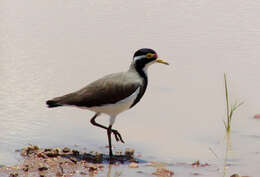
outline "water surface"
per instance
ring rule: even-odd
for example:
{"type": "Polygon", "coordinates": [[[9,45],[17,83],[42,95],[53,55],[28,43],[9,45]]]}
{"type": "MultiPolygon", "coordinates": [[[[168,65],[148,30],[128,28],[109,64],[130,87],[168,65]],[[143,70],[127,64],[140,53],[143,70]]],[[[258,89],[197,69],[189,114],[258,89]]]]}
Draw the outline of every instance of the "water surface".
{"type": "MultiPolygon", "coordinates": [[[[260,67],[260,25],[259,21],[260,5],[259,1],[233,1],[187,0],[179,1],[175,0],[149,1],[110,2],[45,0],[24,2],[2,0],[0,10],[0,43],[1,47],[0,60],[0,121],[0,164],[15,164],[19,158],[13,152],[29,144],[37,144],[44,147],[65,146],[75,146],[105,152],[107,141],[105,132],[90,125],[89,121],[93,112],[71,108],[46,109],[45,103],[47,99],[77,90],[103,75],[128,69],[133,54],[138,48],[147,47],[155,49],[160,56],[171,63],[169,67],[158,64],[150,67],[148,89],[142,101],[134,108],[118,116],[115,126],[125,138],[126,144],[113,143],[116,148],[121,149],[128,147],[134,148],[144,159],[163,161],[175,164],[181,162],[191,163],[197,160],[208,162],[216,170],[211,173],[204,168],[201,173],[219,176],[223,174],[224,165],[228,166],[226,176],[238,172],[243,175],[255,176],[258,172],[260,142],[259,121],[253,119],[254,114],[259,113],[260,67]],[[226,137],[223,122],[225,115],[225,102],[223,72],[227,72],[231,93],[231,102],[243,101],[246,103],[234,114],[228,152],[226,152],[226,137]]],[[[183,166],[174,165],[172,169],[180,176],[189,175],[183,166]]],[[[105,115],[98,119],[103,123],[108,123],[105,115]]]]}

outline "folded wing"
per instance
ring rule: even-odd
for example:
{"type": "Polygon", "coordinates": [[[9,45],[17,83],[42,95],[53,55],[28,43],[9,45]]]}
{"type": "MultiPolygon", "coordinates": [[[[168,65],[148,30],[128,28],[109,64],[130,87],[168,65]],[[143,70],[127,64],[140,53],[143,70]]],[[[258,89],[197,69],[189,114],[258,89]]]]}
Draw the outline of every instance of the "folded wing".
{"type": "Polygon", "coordinates": [[[121,73],[117,73],[119,74],[112,74],[104,77],[92,83],[78,91],[59,97],[53,99],[46,102],[47,103],[49,107],[55,107],[65,105],[72,105],[82,107],[91,107],[98,106],[115,103],[125,98],[126,98],[135,92],[138,87],[140,87],[140,82],[136,82],[135,80],[130,81],[126,74],[121,73]]]}

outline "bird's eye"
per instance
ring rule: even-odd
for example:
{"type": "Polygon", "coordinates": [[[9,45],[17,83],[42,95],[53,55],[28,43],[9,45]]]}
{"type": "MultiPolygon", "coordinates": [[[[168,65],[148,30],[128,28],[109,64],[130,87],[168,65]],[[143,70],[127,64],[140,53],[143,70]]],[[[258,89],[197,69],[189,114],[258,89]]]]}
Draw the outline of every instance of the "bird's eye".
{"type": "Polygon", "coordinates": [[[147,55],[146,53],[146,58],[150,59],[151,58],[155,55],[154,54],[148,53],[147,55]]]}

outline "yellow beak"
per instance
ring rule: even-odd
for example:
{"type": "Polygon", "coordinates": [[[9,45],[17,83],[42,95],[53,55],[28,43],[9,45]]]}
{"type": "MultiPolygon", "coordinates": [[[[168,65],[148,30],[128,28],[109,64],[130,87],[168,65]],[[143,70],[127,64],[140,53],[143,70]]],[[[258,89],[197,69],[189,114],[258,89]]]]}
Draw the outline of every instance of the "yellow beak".
{"type": "Polygon", "coordinates": [[[169,63],[162,59],[158,58],[155,60],[155,61],[159,63],[160,63],[164,64],[169,65],[169,63]]]}

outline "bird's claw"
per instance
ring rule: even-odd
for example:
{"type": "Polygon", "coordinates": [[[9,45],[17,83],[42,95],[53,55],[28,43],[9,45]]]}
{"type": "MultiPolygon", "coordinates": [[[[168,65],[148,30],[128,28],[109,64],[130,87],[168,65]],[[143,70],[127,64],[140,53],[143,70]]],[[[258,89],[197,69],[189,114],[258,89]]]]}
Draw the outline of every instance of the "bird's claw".
{"type": "Polygon", "coordinates": [[[122,141],[120,142],[125,143],[123,140],[121,135],[117,130],[113,129],[112,132],[114,134],[116,141],[122,141]]]}

